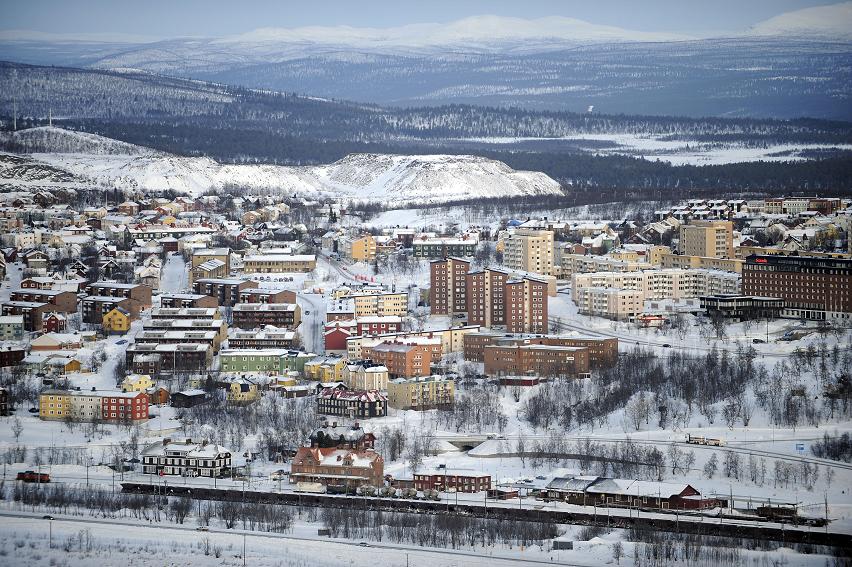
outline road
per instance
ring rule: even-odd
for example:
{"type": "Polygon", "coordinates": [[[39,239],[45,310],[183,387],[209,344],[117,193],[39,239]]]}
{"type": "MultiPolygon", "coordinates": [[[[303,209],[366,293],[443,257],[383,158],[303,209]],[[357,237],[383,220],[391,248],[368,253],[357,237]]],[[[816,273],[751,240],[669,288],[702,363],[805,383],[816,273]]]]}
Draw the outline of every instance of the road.
{"type": "Polygon", "coordinates": [[[188,276],[185,262],[182,255],[178,253],[171,253],[168,258],[164,266],[160,282],[160,291],[164,293],[177,293],[187,290],[188,286],[188,276]]]}
{"type": "MultiPolygon", "coordinates": [[[[376,555],[393,555],[381,558],[397,564],[402,561],[415,560],[421,565],[445,565],[447,560],[455,562],[458,557],[465,564],[494,565],[514,564],[549,565],[558,565],[582,567],[591,567],[592,564],[566,563],[523,558],[516,555],[505,557],[491,555],[485,556],[484,552],[416,547],[380,542],[371,542],[366,546],[361,546],[360,542],[339,540],[323,536],[305,537],[279,533],[259,532],[235,529],[231,530],[211,528],[206,532],[198,532],[193,526],[176,524],[164,525],[151,523],[147,524],[139,520],[121,519],[99,519],[88,517],[68,517],[54,514],[53,527],[58,533],[63,526],[74,526],[85,525],[104,526],[107,533],[102,536],[111,540],[118,539],[113,530],[118,526],[131,528],[135,531],[151,530],[157,539],[162,539],[170,533],[176,535],[197,534],[199,538],[215,535],[221,537],[246,536],[248,550],[247,557],[259,555],[251,541],[275,540],[283,542],[321,542],[324,560],[334,556],[343,560],[346,565],[352,556],[361,556],[358,561],[376,561],[376,555]]],[[[49,521],[42,519],[44,512],[33,513],[0,511],[0,516],[8,519],[3,523],[12,524],[15,518],[22,526],[22,530],[29,533],[42,526],[44,530],[49,521]]],[[[238,550],[242,547],[235,543],[234,548],[238,550]]]]}
{"type": "Polygon", "coordinates": [[[324,324],[326,312],[326,304],[323,296],[315,294],[303,293],[299,293],[297,297],[297,302],[300,306],[302,310],[302,322],[299,328],[306,352],[324,353],[324,324]]]}

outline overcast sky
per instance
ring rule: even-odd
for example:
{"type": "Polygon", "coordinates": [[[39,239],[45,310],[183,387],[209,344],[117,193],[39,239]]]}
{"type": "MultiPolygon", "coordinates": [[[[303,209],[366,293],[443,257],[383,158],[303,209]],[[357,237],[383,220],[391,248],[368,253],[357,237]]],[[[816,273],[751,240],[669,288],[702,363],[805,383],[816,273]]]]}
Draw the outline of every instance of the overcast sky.
{"type": "Polygon", "coordinates": [[[21,0],[5,3],[0,29],[22,29],[56,33],[118,33],[165,37],[188,36],[219,36],[242,33],[261,27],[298,27],[307,25],[373,27],[387,27],[413,23],[446,22],[470,16],[488,14],[532,18],[557,15],[640,31],[673,32],[699,35],[741,31],[758,22],[785,12],[813,6],[836,3],[828,0],[426,0],[230,0],[226,1],[214,0],[21,0]]]}

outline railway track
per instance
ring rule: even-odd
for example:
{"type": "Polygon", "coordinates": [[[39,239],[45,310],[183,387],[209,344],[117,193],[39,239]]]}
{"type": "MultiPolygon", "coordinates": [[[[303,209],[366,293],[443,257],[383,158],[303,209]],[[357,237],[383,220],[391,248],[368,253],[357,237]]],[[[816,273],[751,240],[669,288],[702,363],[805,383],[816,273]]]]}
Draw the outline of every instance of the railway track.
{"type": "MultiPolygon", "coordinates": [[[[833,532],[826,528],[813,529],[808,526],[790,526],[766,522],[758,523],[752,518],[743,520],[727,517],[711,518],[670,512],[662,518],[660,510],[632,510],[629,516],[613,515],[604,509],[581,512],[555,510],[536,505],[532,507],[461,503],[454,505],[448,502],[348,496],[343,495],[265,492],[178,486],[168,486],[168,495],[183,495],[202,500],[228,500],[286,505],[365,509],[379,511],[429,514],[452,513],[496,520],[515,520],[580,525],[591,525],[626,529],[637,527],[661,531],[756,539],[786,543],[804,543],[835,546],[852,550],[852,534],[833,532]]],[[[123,491],[153,494],[161,494],[164,487],[154,484],[125,482],[121,484],[123,491]]]]}

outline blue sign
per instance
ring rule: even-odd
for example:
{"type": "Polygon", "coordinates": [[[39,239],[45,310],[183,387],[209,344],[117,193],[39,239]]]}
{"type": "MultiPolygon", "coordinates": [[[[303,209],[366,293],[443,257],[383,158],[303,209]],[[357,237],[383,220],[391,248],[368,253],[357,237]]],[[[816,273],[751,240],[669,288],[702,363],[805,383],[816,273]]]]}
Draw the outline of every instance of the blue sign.
{"type": "Polygon", "coordinates": [[[800,453],[804,453],[805,449],[805,444],[803,443],[796,443],[796,451],[800,453]]]}

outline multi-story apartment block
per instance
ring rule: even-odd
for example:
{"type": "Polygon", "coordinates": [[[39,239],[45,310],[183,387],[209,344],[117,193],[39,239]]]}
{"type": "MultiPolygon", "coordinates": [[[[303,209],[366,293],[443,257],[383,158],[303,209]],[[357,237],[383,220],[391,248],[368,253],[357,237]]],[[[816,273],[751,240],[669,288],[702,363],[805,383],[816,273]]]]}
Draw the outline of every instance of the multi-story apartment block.
{"type": "Polygon", "coordinates": [[[24,330],[30,332],[38,332],[42,330],[45,316],[52,312],[52,305],[41,302],[7,301],[2,304],[2,316],[18,316],[22,317],[24,330]]]}
{"type": "Polygon", "coordinates": [[[389,378],[388,368],[382,365],[369,360],[355,360],[346,364],[343,370],[343,381],[346,386],[353,390],[386,390],[389,378]]]}
{"type": "Polygon", "coordinates": [[[194,268],[202,264],[211,260],[217,260],[223,263],[225,267],[225,272],[229,273],[231,269],[230,256],[230,249],[223,247],[221,248],[206,248],[194,250],[192,255],[190,268],[194,268]]]}
{"type": "Polygon", "coordinates": [[[153,318],[143,323],[143,330],[148,331],[148,330],[161,331],[165,330],[172,331],[200,331],[207,332],[212,331],[216,333],[213,345],[216,350],[228,337],[228,328],[226,323],[221,319],[200,319],[178,318],[174,319],[158,318],[153,318]]]}
{"type": "Polygon", "coordinates": [[[388,405],[394,408],[404,410],[422,410],[451,407],[454,402],[454,395],[455,381],[450,379],[435,375],[411,378],[400,378],[389,381],[387,385],[388,405]]]}
{"type": "Polygon", "coordinates": [[[464,345],[464,337],[468,334],[478,332],[481,327],[477,325],[468,325],[463,326],[423,331],[409,331],[397,333],[380,334],[374,337],[366,337],[358,335],[346,339],[346,351],[350,360],[356,360],[362,358],[362,346],[376,344],[383,341],[415,339],[436,339],[440,341],[442,356],[454,352],[462,352],[464,345]]]}
{"type": "Polygon", "coordinates": [[[211,368],[213,357],[213,351],[210,345],[204,344],[164,344],[136,342],[128,347],[125,352],[127,367],[138,373],[145,373],[153,375],[162,374],[193,373],[205,372],[211,368]],[[143,356],[146,363],[145,365],[135,365],[135,357],[143,356]]]}
{"type": "Polygon", "coordinates": [[[24,319],[22,315],[6,315],[4,316],[0,316],[0,341],[11,340],[15,341],[22,339],[24,332],[24,319]]]}
{"type": "Polygon", "coordinates": [[[464,340],[464,360],[475,362],[484,362],[485,348],[492,345],[503,346],[516,346],[535,345],[577,347],[588,349],[590,367],[610,367],[617,362],[618,354],[618,340],[614,338],[606,338],[571,336],[541,335],[508,335],[491,331],[482,331],[465,335],[464,340]]]}
{"type": "Polygon", "coordinates": [[[525,228],[517,228],[504,239],[504,264],[511,270],[516,270],[548,275],[554,275],[554,232],[547,230],[541,230],[525,228]]]}
{"type": "Polygon", "coordinates": [[[262,254],[261,254],[246,255],[243,259],[244,265],[244,271],[247,273],[275,273],[310,272],[316,268],[316,259],[315,255],[262,254]]]}
{"type": "Polygon", "coordinates": [[[575,274],[572,278],[572,290],[574,302],[578,301],[584,288],[613,288],[640,291],[643,293],[643,300],[656,299],[683,299],[723,293],[728,294],[740,293],[740,274],[716,270],[696,269],[673,269],[647,270],[636,272],[603,272],[583,274],[575,274]]]}
{"type": "Polygon", "coordinates": [[[133,304],[132,312],[138,314],[141,309],[150,308],[152,303],[152,287],[142,284],[130,284],[102,281],[91,283],[85,287],[85,293],[90,296],[97,296],[119,298],[126,298],[132,300],[133,304]]]}
{"type": "Polygon", "coordinates": [[[81,422],[103,421],[108,422],[127,423],[140,422],[148,419],[148,410],[149,396],[144,392],[85,391],[71,390],[44,390],[39,397],[39,417],[44,420],[69,420],[81,422]]]}
{"type": "Polygon", "coordinates": [[[197,279],[211,279],[227,277],[229,273],[226,262],[216,259],[211,259],[190,268],[189,273],[189,282],[191,286],[197,279]]]}
{"type": "Polygon", "coordinates": [[[671,268],[694,269],[712,269],[740,273],[742,272],[743,259],[731,257],[722,258],[698,256],[691,256],[666,253],[661,255],[659,266],[664,269],[671,268]]]}
{"type": "Polygon", "coordinates": [[[572,254],[562,254],[559,269],[559,276],[564,279],[569,279],[574,273],[615,272],[629,272],[654,268],[650,263],[636,260],[622,260],[610,255],[604,256],[572,254]]]}
{"type": "Polygon", "coordinates": [[[278,304],[268,303],[239,303],[232,308],[232,326],[242,329],[255,329],[270,325],[280,328],[287,328],[291,329],[297,327],[301,321],[301,309],[299,305],[294,303],[282,303],[278,304]]]}
{"type": "Polygon", "coordinates": [[[408,294],[404,292],[391,292],[378,291],[369,293],[355,293],[345,297],[351,299],[354,306],[354,314],[356,318],[366,317],[403,316],[408,312],[408,294]]]}
{"type": "Polygon", "coordinates": [[[543,333],[547,331],[549,282],[527,275],[519,276],[506,271],[487,268],[482,270],[469,271],[469,262],[454,258],[432,261],[430,268],[430,298],[432,314],[465,314],[469,324],[488,326],[505,326],[508,331],[543,333]]]}
{"type": "Polygon", "coordinates": [[[250,331],[235,329],[230,332],[228,338],[228,347],[232,349],[265,349],[269,348],[282,349],[287,349],[291,348],[295,337],[295,332],[288,330],[268,327],[257,331],[250,331]]]}
{"type": "Polygon", "coordinates": [[[238,373],[251,372],[277,374],[281,371],[281,357],[289,353],[288,349],[278,348],[230,348],[221,350],[219,356],[221,372],[238,373]]]}
{"type": "Polygon", "coordinates": [[[317,413],[345,417],[352,419],[366,419],[374,417],[381,417],[387,415],[387,397],[377,390],[345,390],[330,388],[325,388],[316,395],[317,413]]]}
{"type": "Polygon", "coordinates": [[[616,320],[632,320],[644,311],[645,293],[640,290],[617,288],[593,287],[584,287],[577,290],[575,301],[578,307],[578,311],[583,314],[601,317],[616,320]]]}
{"type": "Polygon", "coordinates": [[[232,464],[232,455],[230,451],[223,447],[203,441],[199,442],[188,439],[184,441],[175,441],[167,438],[146,447],[142,450],[142,473],[150,475],[175,475],[195,477],[217,477],[228,471],[232,464]]]}
{"type": "Polygon", "coordinates": [[[554,377],[558,376],[571,377],[580,377],[588,375],[590,369],[588,350],[584,347],[557,346],[538,344],[527,344],[523,345],[489,345],[484,348],[484,361],[485,373],[491,376],[535,374],[539,376],[554,377]]]}
{"type": "Polygon", "coordinates": [[[716,220],[708,221],[694,220],[687,224],[682,224],[679,228],[679,243],[678,250],[681,255],[720,258],[734,258],[733,241],[733,223],[729,221],[716,220]]]}
{"type": "Polygon", "coordinates": [[[139,308],[138,303],[129,298],[92,295],[81,298],[81,309],[82,321],[89,324],[98,325],[102,325],[105,315],[114,309],[119,308],[125,310],[129,315],[131,319],[136,319],[139,314],[139,308]]]}
{"type": "MultiPolygon", "coordinates": [[[[506,318],[505,325],[508,332],[522,332],[543,333],[548,331],[548,307],[547,292],[548,286],[546,282],[525,277],[512,279],[506,281],[505,290],[506,301],[505,306],[506,318]]],[[[478,321],[468,321],[476,324],[478,321]]]]}
{"type": "Polygon", "coordinates": [[[360,486],[365,485],[377,487],[384,486],[384,473],[383,458],[377,453],[371,450],[357,451],[347,449],[310,447],[300,447],[292,462],[290,479],[291,483],[307,482],[314,482],[343,489],[355,489],[360,486]]]}
{"type": "Polygon", "coordinates": [[[77,310],[77,294],[69,291],[65,291],[48,289],[19,289],[11,291],[10,298],[11,301],[36,302],[46,303],[52,306],[52,310],[61,313],[75,313],[77,310]]]}
{"type": "MultiPolygon", "coordinates": [[[[153,308],[150,312],[150,316],[152,320],[216,320],[220,318],[219,310],[215,307],[207,308],[184,308],[164,307],[162,308],[153,308]]],[[[209,299],[213,299],[206,296],[200,296],[209,299]]]]}
{"type": "Polygon", "coordinates": [[[297,295],[295,291],[289,290],[280,290],[257,288],[247,288],[240,291],[239,296],[239,303],[288,303],[295,304],[297,299],[297,295]]]}
{"type": "Polygon", "coordinates": [[[377,243],[375,238],[368,233],[356,238],[341,238],[339,244],[339,251],[345,256],[350,258],[356,262],[371,262],[375,259],[377,252],[377,243]]]}
{"type": "Polygon", "coordinates": [[[222,335],[217,330],[176,330],[146,329],[137,334],[136,339],[139,343],[144,343],[162,345],[177,345],[181,344],[194,345],[204,345],[210,348],[215,355],[218,350],[222,340],[222,335]]]}
{"type": "Polygon", "coordinates": [[[742,283],[742,295],[779,298],[784,300],[785,304],[784,316],[805,319],[823,320],[830,319],[849,319],[852,312],[852,260],[845,259],[817,258],[802,256],[749,256],[743,266],[742,283]]]}
{"type": "Polygon", "coordinates": [[[430,263],[430,310],[433,315],[453,315],[467,312],[468,307],[467,298],[467,274],[470,270],[471,262],[462,259],[451,257],[443,260],[435,260],[430,263]]]}
{"type": "MultiPolygon", "coordinates": [[[[228,306],[232,307],[239,302],[240,292],[246,289],[250,289],[257,288],[257,283],[251,280],[237,279],[200,278],[193,283],[193,291],[197,294],[203,294],[213,297],[216,301],[218,306],[228,306]]],[[[208,305],[192,305],[192,307],[208,307],[208,305]]]]}
{"type": "Polygon", "coordinates": [[[387,316],[367,316],[356,319],[356,333],[359,335],[375,335],[387,333],[394,333],[402,330],[402,320],[401,316],[389,315],[387,316]]]}
{"type": "Polygon", "coordinates": [[[431,366],[439,361],[441,356],[441,346],[439,341],[435,340],[430,342],[426,340],[409,339],[404,341],[398,340],[384,341],[369,345],[363,345],[361,351],[362,356],[386,367],[390,376],[395,377],[414,377],[431,375],[431,366]]]}
{"type": "Polygon", "coordinates": [[[475,235],[465,234],[460,237],[445,237],[419,238],[413,240],[412,244],[414,257],[423,258],[473,257],[478,243],[478,239],[475,235]]]}
{"type": "Polygon", "coordinates": [[[193,294],[185,293],[168,293],[160,295],[160,300],[161,308],[178,309],[189,309],[200,308],[209,309],[218,307],[217,298],[212,296],[198,293],[193,294]]]}

